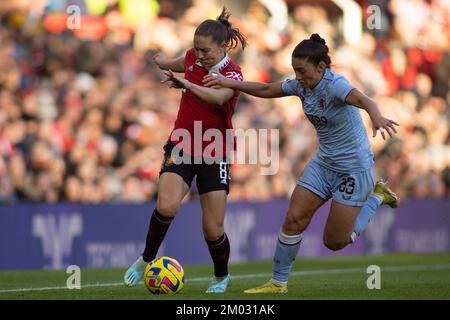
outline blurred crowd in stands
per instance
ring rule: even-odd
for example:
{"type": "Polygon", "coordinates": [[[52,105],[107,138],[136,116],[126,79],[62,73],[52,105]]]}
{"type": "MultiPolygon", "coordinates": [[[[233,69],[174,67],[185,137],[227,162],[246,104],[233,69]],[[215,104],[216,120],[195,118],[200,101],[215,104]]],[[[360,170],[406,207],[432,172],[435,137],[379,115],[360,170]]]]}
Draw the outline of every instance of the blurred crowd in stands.
{"type": "MultiPolygon", "coordinates": [[[[214,18],[220,13],[222,3],[205,0],[148,0],[143,8],[141,0],[68,1],[60,0],[0,1],[0,203],[32,201],[55,202],[66,201],[88,203],[111,202],[145,202],[155,198],[164,145],[171,130],[178,111],[180,92],[160,84],[162,76],[151,60],[153,53],[161,52],[170,57],[179,55],[192,45],[194,29],[203,19],[214,18]],[[60,18],[70,3],[81,7],[83,30],[67,30],[67,17],[60,18]]],[[[375,156],[376,177],[387,179],[402,198],[450,198],[450,3],[445,0],[428,0],[358,1],[366,20],[370,12],[365,9],[375,3],[382,11],[381,27],[371,31],[365,23],[362,39],[357,46],[346,44],[339,30],[339,17],[334,14],[331,1],[286,1],[290,18],[285,28],[277,28],[270,12],[258,1],[228,1],[233,23],[247,35],[249,44],[245,51],[233,51],[233,58],[242,68],[245,80],[274,81],[293,76],[289,56],[297,43],[316,32],[326,39],[331,51],[332,67],[345,76],[358,88],[376,100],[383,113],[401,124],[395,137],[384,142],[379,135],[373,139],[368,116],[362,112],[375,156]]],[[[315,131],[301,110],[301,101],[295,97],[267,100],[241,94],[233,121],[235,128],[274,128],[280,131],[280,162],[278,174],[263,176],[258,165],[233,165],[230,200],[264,200],[289,197],[298,176],[317,148],[315,131]]],[[[197,197],[195,183],[186,201],[197,197]]]]}

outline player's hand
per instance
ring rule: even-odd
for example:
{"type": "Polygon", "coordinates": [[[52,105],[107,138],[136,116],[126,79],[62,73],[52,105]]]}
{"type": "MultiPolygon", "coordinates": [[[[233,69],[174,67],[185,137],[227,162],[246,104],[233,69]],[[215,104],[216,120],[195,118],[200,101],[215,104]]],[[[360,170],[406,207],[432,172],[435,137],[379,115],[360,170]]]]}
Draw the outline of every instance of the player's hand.
{"type": "Polygon", "coordinates": [[[210,87],[216,89],[222,88],[225,87],[230,87],[230,80],[219,73],[213,72],[214,73],[210,73],[204,77],[202,81],[204,86],[206,87],[210,87]]]}
{"type": "Polygon", "coordinates": [[[387,131],[387,132],[392,139],[394,133],[397,133],[395,126],[399,126],[400,125],[396,122],[392,120],[382,117],[380,117],[380,118],[374,121],[373,122],[372,128],[373,132],[373,137],[377,137],[376,136],[378,129],[384,141],[386,138],[385,132],[387,131]]]}
{"type": "Polygon", "coordinates": [[[162,67],[163,63],[166,59],[164,55],[165,54],[159,53],[155,53],[152,58],[154,62],[159,68],[163,69],[162,67]]]}
{"type": "Polygon", "coordinates": [[[163,71],[163,74],[167,77],[161,81],[163,82],[161,83],[165,83],[170,87],[181,89],[189,89],[189,87],[191,83],[187,80],[182,77],[175,75],[170,69],[166,71],[163,71]]]}

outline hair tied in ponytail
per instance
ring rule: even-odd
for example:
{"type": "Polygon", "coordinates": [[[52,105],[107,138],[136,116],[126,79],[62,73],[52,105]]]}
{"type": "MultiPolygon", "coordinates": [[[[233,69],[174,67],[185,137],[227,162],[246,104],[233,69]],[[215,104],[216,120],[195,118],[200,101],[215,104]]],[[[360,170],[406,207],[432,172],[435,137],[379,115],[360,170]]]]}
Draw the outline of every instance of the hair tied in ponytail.
{"type": "Polygon", "coordinates": [[[230,48],[236,48],[239,43],[240,43],[243,50],[245,48],[247,43],[246,38],[237,28],[234,28],[229,20],[231,14],[224,6],[221,13],[216,20],[209,19],[202,22],[197,28],[195,32],[195,36],[211,36],[214,42],[220,44],[224,43],[230,48]]]}
{"type": "Polygon", "coordinates": [[[311,41],[319,43],[321,44],[325,46],[326,46],[326,41],[316,33],[310,36],[310,40],[313,40],[311,41]]]}
{"type": "Polygon", "coordinates": [[[219,16],[218,21],[224,25],[229,28],[231,27],[231,24],[227,19],[220,17],[219,16]]]}
{"type": "Polygon", "coordinates": [[[331,64],[331,60],[328,54],[329,50],[326,44],[326,41],[318,34],[316,33],[311,35],[309,39],[306,39],[302,41],[297,45],[292,54],[292,58],[306,58],[315,65],[318,65],[321,61],[325,62],[326,66],[329,68],[331,64]]]}

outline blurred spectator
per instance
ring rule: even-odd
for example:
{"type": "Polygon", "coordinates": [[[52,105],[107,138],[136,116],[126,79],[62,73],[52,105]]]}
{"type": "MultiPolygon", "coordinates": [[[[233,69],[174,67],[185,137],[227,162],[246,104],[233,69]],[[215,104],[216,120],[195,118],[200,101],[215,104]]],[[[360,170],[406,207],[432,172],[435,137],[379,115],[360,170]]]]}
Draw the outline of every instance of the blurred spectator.
{"type": "MultiPolygon", "coordinates": [[[[220,10],[219,2],[200,0],[170,0],[150,1],[141,12],[134,11],[131,1],[108,0],[100,4],[93,1],[81,1],[83,13],[90,12],[95,19],[82,21],[91,29],[66,30],[65,18],[60,22],[52,13],[64,12],[70,1],[0,1],[0,202],[31,201],[95,203],[104,202],[142,202],[154,199],[163,152],[162,147],[170,132],[178,110],[179,93],[160,84],[161,73],[151,61],[152,54],[158,50],[169,56],[176,56],[192,45],[192,35],[198,22],[216,16],[220,10]],[[87,38],[91,32],[95,34],[95,40],[87,38]]],[[[357,0],[367,17],[366,8],[371,5],[379,5],[383,16],[381,30],[364,30],[362,43],[355,47],[343,42],[339,34],[339,21],[330,17],[328,9],[313,2],[288,1],[290,22],[285,31],[269,28],[270,12],[259,1],[250,0],[243,15],[231,17],[249,38],[249,47],[235,58],[242,66],[245,79],[268,82],[291,76],[290,54],[297,43],[316,31],[326,38],[332,52],[332,66],[377,101],[384,114],[400,123],[398,137],[385,142],[380,138],[370,140],[377,160],[376,172],[378,177],[386,178],[401,197],[433,198],[450,197],[450,80],[449,27],[450,3],[444,0],[357,0]]],[[[301,102],[295,98],[264,100],[242,95],[233,120],[235,128],[269,128],[280,129],[279,172],[274,176],[261,176],[260,165],[233,165],[230,200],[263,200],[289,197],[296,180],[316,148],[314,129],[301,111],[301,102]]],[[[194,187],[185,201],[198,197],[194,187]]],[[[367,115],[362,112],[366,127],[370,128],[367,115]]],[[[256,150],[249,148],[247,155],[256,150]]]]}

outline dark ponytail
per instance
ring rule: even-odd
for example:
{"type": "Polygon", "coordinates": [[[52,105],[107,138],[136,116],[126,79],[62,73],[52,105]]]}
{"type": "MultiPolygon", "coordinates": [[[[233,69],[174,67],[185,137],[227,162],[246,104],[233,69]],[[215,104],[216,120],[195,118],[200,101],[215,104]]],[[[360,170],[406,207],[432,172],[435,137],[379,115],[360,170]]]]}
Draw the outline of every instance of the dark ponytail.
{"type": "Polygon", "coordinates": [[[331,64],[331,60],[328,54],[329,53],[329,49],[326,44],[325,40],[317,34],[312,34],[309,39],[304,40],[299,43],[294,50],[292,54],[292,58],[306,58],[307,60],[317,66],[321,61],[325,62],[328,69],[331,64]]]}
{"type": "Polygon", "coordinates": [[[233,27],[229,21],[230,13],[224,6],[221,13],[216,20],[211,20],[211,19],[203,21],[197,28],[195,32],[195,36],[211,36],[214,42],[221,44],[223,42],[225,42],[229,48],[236,48],[240,44],[243,50],[246,48],[247,42],[246,38],[238,29],[233,27]]]}

